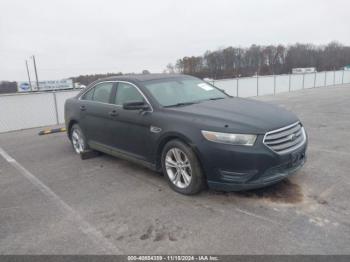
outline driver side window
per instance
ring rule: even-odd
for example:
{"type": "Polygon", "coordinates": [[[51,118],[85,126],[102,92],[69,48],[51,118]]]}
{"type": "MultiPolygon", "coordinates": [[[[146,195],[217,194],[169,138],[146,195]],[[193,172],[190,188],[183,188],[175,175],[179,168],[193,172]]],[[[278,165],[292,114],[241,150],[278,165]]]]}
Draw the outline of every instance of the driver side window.
{"type": "Polygon", "coordinates": [[[127,83],[123,83],[122,82],[118,83],[116,95],[114,101],[115,104],[118,105],[123,105],[124,103],[133,102],[142,102],[144,101],[143,97],[140,93],[134,86],[127,83]]]}

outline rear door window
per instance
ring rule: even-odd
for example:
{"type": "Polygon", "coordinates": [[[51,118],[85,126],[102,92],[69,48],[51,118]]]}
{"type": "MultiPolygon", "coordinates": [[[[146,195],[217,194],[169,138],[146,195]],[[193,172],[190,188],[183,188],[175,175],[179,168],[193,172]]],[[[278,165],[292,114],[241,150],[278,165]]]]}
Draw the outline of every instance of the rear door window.
{"type": "Polygon", "coordinates": [[[93,96],[95,88],[93,88],[91,89],[85,93],[83,95],[81,98],[83,100],[93,100],[93,96]]]}
{"type": "Polygon", "coordinates": [[[103,103],[110,103],[110,99],[113,88],[113,83],[101,83],[94,87],[95,90],[94,91],[92,98],[93,101],[95,101],[103,103]]]}
{"type": "Polygon", "coordinates": [[[132,85],[127,83],[123,83],[122,82],[118,83],[116,95],[114,101],[115,104],[118,105],[123,105],[124,103],[133,102],[142,102],[144,101],[143,97],[139,91],[132,85]]]}

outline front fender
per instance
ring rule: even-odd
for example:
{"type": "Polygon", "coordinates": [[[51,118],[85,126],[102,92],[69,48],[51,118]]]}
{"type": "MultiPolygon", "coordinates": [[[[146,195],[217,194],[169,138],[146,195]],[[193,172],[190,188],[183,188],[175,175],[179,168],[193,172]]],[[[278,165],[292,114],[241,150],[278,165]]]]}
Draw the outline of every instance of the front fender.
{"type": "Polygon", "coordinates": [[[196,145],[193,140],[189,137],[184,135],[180,132],[170,131],[171,132],[166,132],[159,136],[156,142],[155,150],[154,154],[156,159],[156,163],[157,169],[161,169],[161,157],[162,151],[167,142],[174,139],[178,139],[190,146],[197,156],[199,161],[200,161],[199,155],[200,155],[199,151],[196,145]]]}

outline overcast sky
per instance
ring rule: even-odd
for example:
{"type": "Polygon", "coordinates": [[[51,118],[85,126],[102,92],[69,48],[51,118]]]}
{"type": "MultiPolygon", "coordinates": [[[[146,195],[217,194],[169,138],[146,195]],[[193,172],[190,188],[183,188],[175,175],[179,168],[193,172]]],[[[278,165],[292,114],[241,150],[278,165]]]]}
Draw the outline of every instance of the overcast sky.
{"type": "MultiPolygon", "coordinates": [[[[336,40],[344,44],[350,45],[350,0],[344,0],[173,0],[119,0],[0,0],[0,80],[27,80],[24,61],[35,53],[40,80],[58,79],[83,74],[113,72],[140,72],[144,69],[154,72],[161,72],[169,62],[173,62],[186,55],[202,55],[205,51],[228,46],[249,46],[253,44],[289,44],[297,42],[323,44],[336,40]]],[[[34,79],[34,73],[32,65],[30,69],[34,79]]]]}

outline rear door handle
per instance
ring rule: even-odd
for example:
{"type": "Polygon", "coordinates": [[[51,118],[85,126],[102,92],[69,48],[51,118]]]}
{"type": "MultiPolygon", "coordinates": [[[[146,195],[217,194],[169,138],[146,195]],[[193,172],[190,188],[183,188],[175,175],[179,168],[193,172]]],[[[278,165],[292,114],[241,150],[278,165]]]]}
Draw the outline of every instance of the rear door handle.
{"type": "Polygon", "coordinates": [[[113,111],[109,112],[109,115],[114,117],[119,115],[117,111],[115,110],[111,110],[113,111]]]}
{"type": "Polygon", "coordinates": [[[87,110],[86,109],[86,106],[82,105],[81,107],[80,105],[80,110],[83,111],[87,110]]]}

